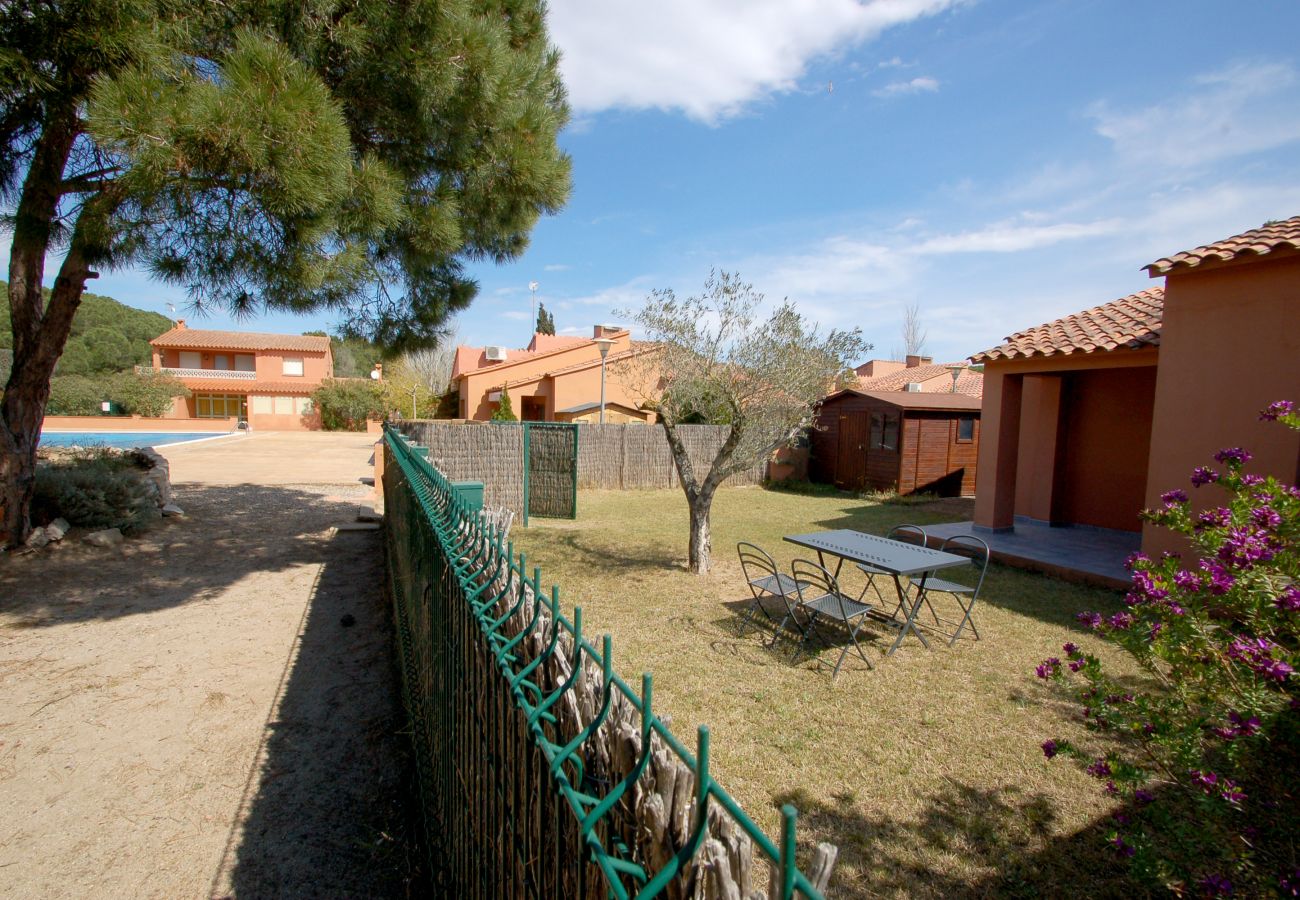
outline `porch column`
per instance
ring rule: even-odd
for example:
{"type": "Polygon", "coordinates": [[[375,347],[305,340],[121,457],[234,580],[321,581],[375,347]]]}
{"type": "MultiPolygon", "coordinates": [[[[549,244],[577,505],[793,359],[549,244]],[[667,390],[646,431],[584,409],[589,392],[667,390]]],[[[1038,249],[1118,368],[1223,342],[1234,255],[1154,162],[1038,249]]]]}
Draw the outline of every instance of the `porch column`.
{"type": "Polygon", "coordinates": [[[1007,374],[986,367],[982,408],[981,439],[978,458],[978,483],[974,521],[977,526],[999,530],[1010,530],[1014,524],[1017,471],[1023,386],[1023,376],[1007,374]]]}

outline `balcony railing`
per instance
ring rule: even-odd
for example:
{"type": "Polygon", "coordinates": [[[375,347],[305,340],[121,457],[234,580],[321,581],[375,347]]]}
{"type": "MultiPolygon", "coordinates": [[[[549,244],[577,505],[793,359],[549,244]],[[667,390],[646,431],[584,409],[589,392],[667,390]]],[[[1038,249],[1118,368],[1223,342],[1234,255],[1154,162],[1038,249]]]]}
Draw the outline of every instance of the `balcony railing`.
{"type": "Polygon", "coordinates": [[[183,379],[210,379],[233,380],[246,380],[251,381],[256,379],[256,372],[252,371],[193,368],[137,366],[137,372],[141,374],[149,374],[160,373],[183,379]]]}

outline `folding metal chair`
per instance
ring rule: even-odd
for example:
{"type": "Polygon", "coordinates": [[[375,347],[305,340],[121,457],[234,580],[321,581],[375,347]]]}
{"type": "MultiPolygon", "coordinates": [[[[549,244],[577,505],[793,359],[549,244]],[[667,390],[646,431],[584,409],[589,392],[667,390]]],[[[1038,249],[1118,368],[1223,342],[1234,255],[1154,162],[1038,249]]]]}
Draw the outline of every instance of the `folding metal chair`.
{"type": "MultiPolygon", "coordinates": [[[[792,564],[792,575],[797,588],[800,609],[809,614],[807,630],[794,658],[796,662],[814,631],[821,638],[816,622],[823,619],[839,621],[849,632],[850,642],[870,670],[874,667],[858,642],[857,635],[872,608],[869,604],[847,597],[840,591],[835,577],[820,564],[797,558],[792,564]]],[[[833,669],[832,678],[834,682],[851,645],[846,643],[833,669]]]]}
{"type": "MultiPolygon", "coordinates": [[[[912,524],[901,524],[894,527],[886,534],[886,538],[925,547],[928,539],[925,531],[921,526],[912,524]]],[[[867,582],[858,598],[859,602],[863,601],[868,591],[872,589],[883,606],[891,602],[883,595],[875,581],[876,576],[882,576],[892,581],[894,576],[868,563],[858,562],[857,567],[867,578],[867,582]]],[[[902,599],[897,597],[897,604],[893,616],[902,608],[902,599]]]]}
{"type": "Polygon", "coordinates": [[[785,605],[787,614],[773,638],[773,643],[789,619],[793,618],[798,629],[803,633],[803,626],[798,621],[793,608],[797,592],[797,585],[792,577],[780,572],[771,556],[761,548],[749,542],[738,542],[737,549],[743,572],[753,596],[737,634],[742,637],[757,611],[761,611],[770,622],[776,621],[761,602],[766,597],[780,598],[785,605]]]}
{"type": "Polygon", "coordinates": [[[973,586],[936,577],[926,579],[924,593],[928,605],[928,595],[935,592],[951,594],[956,600],[963,613],[962,619],[949,641],[949,646],[953,646],[968,623],[978,641],[979,635],[972,617],[973,608],[978,597],[988,568],[990,553],[989,545],[978,537],[967,535],[958,535],[949,538],[941,545],[940,550],[970,558],[978,570],[978,578],[973,586]],[[968,598],[968,602],[963,602],[963,598],[968,598]]]}

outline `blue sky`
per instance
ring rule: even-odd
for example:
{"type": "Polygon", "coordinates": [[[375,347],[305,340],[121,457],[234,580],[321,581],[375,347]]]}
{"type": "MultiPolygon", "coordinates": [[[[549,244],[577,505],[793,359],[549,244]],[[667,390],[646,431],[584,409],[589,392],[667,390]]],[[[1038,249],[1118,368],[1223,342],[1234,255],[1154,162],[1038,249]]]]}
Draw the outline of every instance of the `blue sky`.
{"type": "MultiPolygon", "coordinates": [[[[509,266],[475,266],[481,296],[459,323],[462,343],[522,345],[529,339],[531,279],[562,332],[586,334],[657,287],[695,293],[712,267],[738,271],[772,300],[789,297],[811,318],[831,327],[861,327],[879,357],[898,347],[903,308],[917,303],[928,332],[927,351],[947,362],[992,346],[1013,331],[1147,287],[1151,283],[1140,267],[1159,257],[1300,212],[1300,52],[1300,4],[1289,2],[1027,2],[1011,0],[552,0],[550,19],[575,113],[561,141],[573,159],[574,193],[566,210],[539,223],[526,256],[509,266]]],[[[184,296],[135,272],[106,273],[91,289],[160,312],[184,296]]],[[[289,332],[329,326],[328,319],[275,315],[238,327],[289,332]]],[[[190,322],[197,327],[230,327],[230,320],[217,316],[190,322]]]]}

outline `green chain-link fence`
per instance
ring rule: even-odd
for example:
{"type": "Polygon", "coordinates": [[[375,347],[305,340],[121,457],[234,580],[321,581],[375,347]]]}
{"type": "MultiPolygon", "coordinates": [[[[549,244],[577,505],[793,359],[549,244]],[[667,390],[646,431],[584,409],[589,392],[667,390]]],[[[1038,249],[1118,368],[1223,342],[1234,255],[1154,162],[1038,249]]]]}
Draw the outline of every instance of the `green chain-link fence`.
{"type": "Polygon", "coordinates": [[[583,637],[581,607],[569,619],[560,614],[558,587],[543,593],[538,569],[529,577],[524,556],[515,554],[427,460],[427,454],[390,428],[385,433],[384,493],[388,564],[398,629],[405,698],[415,751],[421,810],[434,887],[443,896],[492,898],[674,897],[819,898],[834,859],[834,849],[822,844],[807,876],[795,864],[795,810],[784,806],[782,840],[771,842],[709,774],[709,729],[700,727],[696,754],[691,754],[652,711],[652,679],[646,674],[639,695],[612,671],[610,637],[598,649],[583,637]]]}

